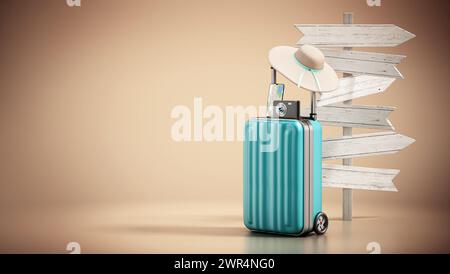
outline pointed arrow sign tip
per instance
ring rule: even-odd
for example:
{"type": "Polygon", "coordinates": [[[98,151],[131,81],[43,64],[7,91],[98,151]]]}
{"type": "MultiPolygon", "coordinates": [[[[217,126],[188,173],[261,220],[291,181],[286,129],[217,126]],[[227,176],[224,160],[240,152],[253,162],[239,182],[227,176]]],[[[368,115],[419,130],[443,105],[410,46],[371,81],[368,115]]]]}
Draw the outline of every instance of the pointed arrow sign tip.
{"type": "Polygon", "coordinates": [[[393,24],[298,24],[294,26],[305,35],[298,41],[297,45],[309,44],[324,47],[393,47],[401,44],[415,37],[415,35],[393,24]]]}
{"type": "Polygon", "coordinates": [[[409,137],[393,132],[383,132],[379,133],[365,134],[337,138],[327,139],[323,141],[323,160],[341,159],[345,159],[378,155],[393,154],[407,147],[416,141],[409,137]]]}

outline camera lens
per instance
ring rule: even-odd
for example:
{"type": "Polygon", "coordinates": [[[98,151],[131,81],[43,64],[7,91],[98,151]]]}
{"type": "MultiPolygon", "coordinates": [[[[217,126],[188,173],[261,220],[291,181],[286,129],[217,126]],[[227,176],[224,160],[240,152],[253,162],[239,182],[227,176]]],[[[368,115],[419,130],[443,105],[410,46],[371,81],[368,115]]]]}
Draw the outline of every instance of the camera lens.
{"type": "Polygon", "coordinates": [[[285,104],[284,103],[280,103],[276,105],[275,110],[278,117],[283,117],[285,116],[287,112],[287,108],[285,104]]]}

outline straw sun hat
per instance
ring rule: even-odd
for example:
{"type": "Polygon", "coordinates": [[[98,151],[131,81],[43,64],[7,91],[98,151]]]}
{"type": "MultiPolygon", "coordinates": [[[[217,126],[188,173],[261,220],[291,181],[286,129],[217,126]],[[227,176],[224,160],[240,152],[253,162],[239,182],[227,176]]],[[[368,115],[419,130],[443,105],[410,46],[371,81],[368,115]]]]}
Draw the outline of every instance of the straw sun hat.
{"type": "Polygon", "coordinates": [[[303,45],[302,47],[298,48],[287,46],[278,46],[271,49],[269,53],[269,61],[272,67],[288,79],[297,85],[297,86],[313,92],[330,92],[334,90],[338,87],[338,78],[334,69],[325,62],[325,58],[322,52],[318,49],[310,45],[303,45]]]}

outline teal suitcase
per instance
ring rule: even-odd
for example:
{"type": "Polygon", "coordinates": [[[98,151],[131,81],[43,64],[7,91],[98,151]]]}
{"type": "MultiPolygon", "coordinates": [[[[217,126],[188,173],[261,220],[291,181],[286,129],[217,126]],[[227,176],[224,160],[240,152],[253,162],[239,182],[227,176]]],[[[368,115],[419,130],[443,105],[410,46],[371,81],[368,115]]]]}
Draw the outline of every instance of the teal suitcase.
{"type": "Polygon", "coordinates": [[[303,118],[299,119],[255,118],[246,122],[245,127],[244,154],[244,198],[244,225],[252,231],[297,236],[306,235],[313,231],[320,235],[325,233],[328,227],[328,218],[322,211],[322,128],[319,122],[314,119],[303,118]]]}

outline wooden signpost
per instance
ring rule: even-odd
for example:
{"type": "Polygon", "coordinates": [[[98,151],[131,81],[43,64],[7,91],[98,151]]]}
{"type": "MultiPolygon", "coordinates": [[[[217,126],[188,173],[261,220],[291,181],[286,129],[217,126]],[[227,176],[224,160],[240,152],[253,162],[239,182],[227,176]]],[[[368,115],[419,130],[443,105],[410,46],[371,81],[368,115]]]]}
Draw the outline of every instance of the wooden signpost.
{"type": "MultiPolygon", "coordinates": [[[[396,79],[403,79],[402,75],[396,66],[406,57],[401,55],[354,51],[352,47],[393,47],[412,39],[415,35],[395,25],[385,24],[353,24],[353,13],[344,13],[344,24],[299,24],[294,26],[305,35],[298,41],[297,45],[310,44],[321,48],[327,61],[337,72],[343,72],[344,78],[340,79],[339,87],[335,91],[321,94],[317,101],[318,120],[327,125],[343,127],[343,137],[323,140],[323,160],[342,159],[342,165],[323,164],[323,186],[343,189],[343,220],[352,220],[352,189],[374,190],[381,191],[397,191],[392,179],[400,172],[398,170],[369,168],[352,166],[352,158],[396,153],[414,142],[412,138],[396,133],[388,117],[395,107],[352,105],[354,99],[386,91],[396,79]],[[352,135],[352,128],[364,128],[384,130],[389,130],[385,132],[357,135],[352,135]],[[343,48],[343,50],[329,48],[343,48]]],[[[301,113],[310,113],[307,108],[301,113]]]]}
{"type": "Polygon", "coordinates": [[[392,132],[380,132],[382,133],[363,134],[323,140],[323,160],[342,159],[346,159],[369,156],[388,154],[393,154],[405,148],[414,142],[415,140],[406,136],[392,132]]]}
{"type": "Polygon", "coordinates": [[[367,168],[362,167],[348,166],[323,164],[323,186],[327,187],[331,187],[349,189],[374,190],[383,191],[398,191],[392,181],[399,171],[400,170],[367,168]]]}
{"type": "Polygon", "coordinates": [[[294,25],[305,35],[298,41],[297,45],[309,44],[321,47],[394,47],[407,41],[415,37],[415,35],[395,25],[389,24],[359,24],[345,23],[343,24],[300,24],[294,25]]]}
{"type": "MultiPolygon", "coordinates": [[[[358,128],[364,128],[386,130],[394,130],[392,123],[388,120],[388,116],[396,109],[394,107],[376,106],[352,105],[348,106],[340,104],[325,106],[317,108],[318,115],[318,119],[323,125],[347,127],[358,128]]],[[[302,109],[302,116],[307,117],[310,112],[310,108],[302,109]]]]}
{"type": "Polygon", "coordinates": [[[406,58],[406,56],[402,55],[387,54],[379,53],[368,52],[358,51],[343,51],[335,49],[322,49],[322,51],[326,57],[333,58],[339,58],[343,59],[356,60],[370,62],[376,62],[390,64],[399,64],[402,60],[406,58]]]}
{"type": "Polygon", "coordinates": [[[345,51],[329,50],[322,50],[326,58],[326,62],[334,68],[338,72],[352,73],[372,75],[399,78],[403,78],[403,76],[395,66],[397,64],[406,56],[363,52],[351,51],[345,51]]]}
{"type": "MultiPolygon", "coordinates": [[[[344,220],[352,220],[352,189],[343,187],[343,211],[342,215],[344,220]]],[[[343,23],[347,29],[353,22],[353,13],[343,13],[343,23]]],[[[351,136],[353,132],[353,128],[343,126],[343,136],[351,136]]],[[[352,158],[346,158],[342,160],[343,166],[352,166],[352,158]]],[[[354,98],[350,98],[342,103],[345,105],[352,105],[352,99],[354,98]]],[[[344,73],[343,76],[345,78],[349,78],[353,76],[352,74],[344,73]]],[[[351,51],[352,47],[348,46],[343,48],[345,52],[346,51],[351,51]]]]}
{"type": "Polygon", "coordinates": [[[317,103],[317,106],[323,106],[333,104],[366,96],[383,92],[395,81],[395,78],[391,78],[374,76],[364,75],[358,76],[352,76],[340,79],[339,86],[335,91],[321,94],[320,98],[317,103]]]}

